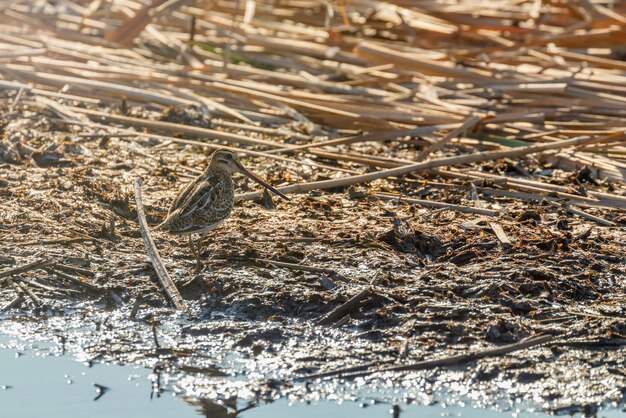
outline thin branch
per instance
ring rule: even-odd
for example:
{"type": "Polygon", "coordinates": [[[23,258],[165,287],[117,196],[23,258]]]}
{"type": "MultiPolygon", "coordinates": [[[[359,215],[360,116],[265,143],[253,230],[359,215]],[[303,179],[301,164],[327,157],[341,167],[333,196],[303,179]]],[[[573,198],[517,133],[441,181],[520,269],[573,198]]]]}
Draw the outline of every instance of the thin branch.
{"type": "Polygon", "coordinates": [[[148,255],[167,296],[176,308],[185,313],[189,313],[186,305],[179,292],[164,266],[150,233],[146,219],[142,201],[141,187],[142,183],[142,179],[138,179],[135,183],[135,200],[137,208],[138,220],[148,255]]]}
{"type": "Polygon", "coordinates": [[[418,205],[426,207],[438,208],[456,211],[464,213],[470,213],[491,216],[498,216],[500,212],[490,209],[478,208],[442,202],[402,197],[397,195],[376,193],[374,196],[380,199],[387,200],[394,200],[418,205]]]}
{"type": "Polygon", "coordinates": [[[496,348],[445,357],[440,359],[429,360],[413,363],[382,367],[386,362],[379,362],[370,364],[365,368],[359,368],[359,365],[318,374],[300,377],[300,379],[305,380],[315,379],[321,377],[327,377],[340,376],[345,379],[352,379],[382,372],[396,372],[422,370],[445,366],[449,366],[477,360],[488,357],[502,356],[513,352],[553,342],[555,337],[551,335],[544,335],[534,337],[515,343],[496,348]]]}
{"type": "Polygon", "coordinates": [[[368,298],[372,295],[372,292],[368,287],[357,294],[341,305],[337,307],[316,322],[316,325],[322,325],[331,324],[342,318],[352,312],[358,309],[359,304],[364,300],[368,298]]]}
{"type": "Polygon", "coordinates": [[[470,117],[460,126],[449,133],[439,140],[423,150],[418,155],[416,159],[417,161],[421,161],[447,144],[453,139],[476,127],[483,119],[483,116],[474,115],[470,117]]]}
{"type": "MultiPolygon", "coordinates": [[[[302,193],[307,191],[343,187],[372,181],[385,178],[405,175],[414,172],[423,171],[440,167],[447,167],[457,165],[524,156],[549,150],[562,149],[576,146],[593,141],[593,138],[583,137],[551,143],[534,145],[504,150],[491,151],[431,160],[423,162],[360,175],[350,176],[342,178],[290,185],[278,189],[284,193],[302,193]]],[[[253,200],[261,197],[261,192],[252,192],[235,196],[240,200],[253,200]]]]}
{"type": "Polygon", "coordinates": [[[49,265],[53,262],[51,259],[41,259],[21,266],[6,270],[0,272],[0,283],[2,283],[6,278],[16,274],[23,273],[32,270],[43,268],[49,265]]]}

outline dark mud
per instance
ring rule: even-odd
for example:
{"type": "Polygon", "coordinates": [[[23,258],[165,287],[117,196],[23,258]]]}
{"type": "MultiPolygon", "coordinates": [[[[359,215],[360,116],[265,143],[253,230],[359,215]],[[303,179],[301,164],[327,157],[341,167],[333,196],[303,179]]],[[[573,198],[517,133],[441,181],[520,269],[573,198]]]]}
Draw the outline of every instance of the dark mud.
{"type": "MultiPolygon", "coordinates": [[[[510,409],[519,403],[547,411],[593,413],[597,408],[623,405],[626,392],[626,295],[624,210],[585,209],[616,224],[610,227],[577,217],[546,201],[532,202],[480,194],[480,187],[493,183],[450,179],[441,173],[425,173],[400,181],[378,181],[369,185],[293,196],[291,202],[240,202],[231,218],[209,238],[204,254],[205,270],[197,275],[185,240],[158,233],[153,234],[166,266],[192,311],[191,319],[175,313],[164,296],[147,257],[136,219],[131,183],[138,177],[144,178],[144,201],[150,223],[160,220],[175,192],[205,164],[209,150],[145,137],[123,137],[103,128],[87,134],[75,125],[58,122],[54,114],[33,108],[26,102],[1,122],[0,165],[0,272],[40,259],[50,260],[43,268],[0,279],[0,303],[4,308],[2,324],[4,333],[35,339],[48,338],[87,361],[135,363],[154,368],[163,386],[194,398],[242,399],[257,402],[283,396],[295,399],[376,399],[407,403],[460,402],[510,409]],[[300,379],[306,376],[349,366],[371,363],[412,363],[515,342],[541,334],[556,336],[552,344],[455,366],[403,373],[377,373],[355,379],[300,379]],[[496,210],[495,217],[428,208],[375,198],[374,191],[496,210]],[[367,288],[369,293],[345,315],[324,326],[316,323],[331,311],[367,288]],[[511,243],[503,243],[494,232],[493,221],[501,227],[511,243]],[[278,267],[267,260],[309,267],[278,267]]],[[[594,179],[584,172],[565,172],[531,156],[523,160],[475,165],[472,170],[518,177],[526,173],[557,184],[624,195],[624,184],[594,179]]],[[[334,171],[262,159],[246,159],[246,165],[276,185],[333,178],[334,171]]],[[[131,107],[129,114],[187,124],[219,124],[180,109],[150,112],[131,107]]],[[[411,147],[391,149],[381,144],[353,146],[355,152],[409,159],[417,152],[411,147]]],[[[254,184],[238,178],[239,192],[257,190],[254,184]]]]}

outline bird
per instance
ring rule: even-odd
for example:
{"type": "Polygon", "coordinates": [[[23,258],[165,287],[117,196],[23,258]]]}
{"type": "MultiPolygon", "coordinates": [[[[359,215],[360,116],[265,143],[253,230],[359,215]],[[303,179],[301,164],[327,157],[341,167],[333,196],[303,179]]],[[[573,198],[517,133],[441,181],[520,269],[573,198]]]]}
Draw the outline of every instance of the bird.
{"type": "Polygon", "coordinates": [[[194,179],[187,184],[175,197],[170,206],[166,218],[154,229],[165,231],[175,235],[188,235],[190,248],[196,260],[196,272],[202,271],[202,264],[200,258],[203,240],[208,232],[214,230],[225,220],[229,217],[234,206],[234,183],[231,176],[237,172],[241,173],[258,183],[285,200],[290,200],[287,196],[247,169],[243,166],[237,154],[227,149],[218,149],[211,155],[206,169],[194,179]],[[194,245],[192,236],[196,234],[200,236],[194,245]]]}

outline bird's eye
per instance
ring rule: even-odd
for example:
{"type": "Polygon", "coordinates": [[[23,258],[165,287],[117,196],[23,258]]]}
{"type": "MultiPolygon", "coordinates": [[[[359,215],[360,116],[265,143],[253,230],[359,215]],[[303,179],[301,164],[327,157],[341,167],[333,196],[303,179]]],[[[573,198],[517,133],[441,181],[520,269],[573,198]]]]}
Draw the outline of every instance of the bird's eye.
{"type": "Polygon", "coordinates": [[[230,154],[226,154],[226,158],[231,159],[232,159],[232,155],[230,154]]]}

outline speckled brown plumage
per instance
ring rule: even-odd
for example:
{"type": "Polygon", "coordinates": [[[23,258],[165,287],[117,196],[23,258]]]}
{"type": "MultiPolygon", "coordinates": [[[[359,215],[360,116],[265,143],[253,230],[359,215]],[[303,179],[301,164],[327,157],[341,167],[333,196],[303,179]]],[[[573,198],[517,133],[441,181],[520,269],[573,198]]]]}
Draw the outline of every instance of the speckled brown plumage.
{"type": "Polygon", "coordinates": [[[199,257],[203,238],[206,233],[216,228],[226,219],[230,216],[234,205],[234,185],[231,177],[234,172],[240,172],[287,200],[286,196],[244,168],[236,154],[226,150],[220,149],[212,154],[208,166],[205,171],[189,183],[175,198],[171,204],[166,219],[157,228],[173,234],[190,236],[190,246],[196,257],[197,267],[201,268],[199,257]],[[200,238],[194,247],[191,237],[192,234],[199,234],[200,238]]]}
{"type": "Polygon", "coordinates": [[[174,200],[171,205],[167,217],[160,226],[160,228],[174,234],[185,234],[197,233],[202,234],[215,228],[229,216],[234,204],[234,186],[230,174],[224,170],[217,170],[213,172],[207,170],[190,183],[186,187],[174,200]]]}

